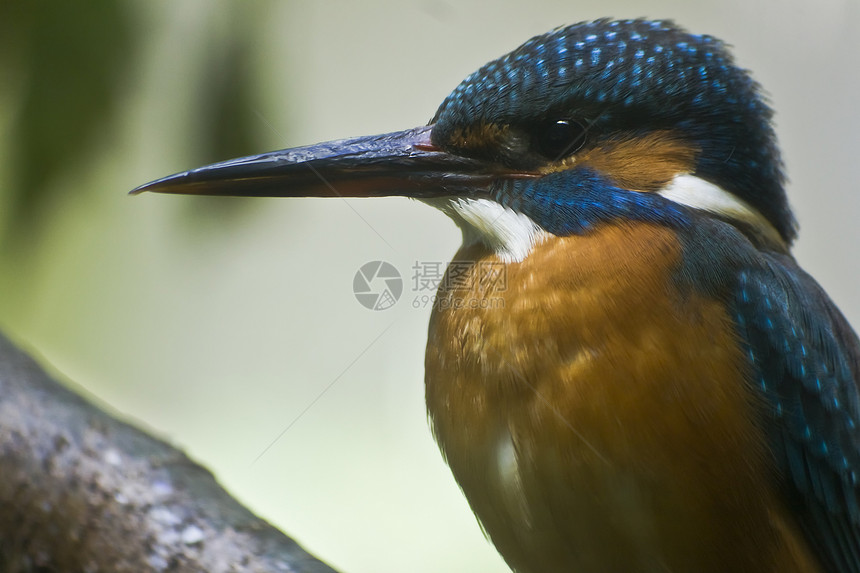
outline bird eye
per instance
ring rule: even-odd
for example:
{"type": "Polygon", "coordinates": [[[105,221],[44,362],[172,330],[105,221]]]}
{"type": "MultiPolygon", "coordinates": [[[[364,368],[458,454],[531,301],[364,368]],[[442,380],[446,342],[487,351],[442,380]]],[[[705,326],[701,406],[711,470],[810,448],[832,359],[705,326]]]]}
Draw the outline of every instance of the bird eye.
{"type": "Polygon", "coordinates": [[[547,159],[557,160],[575,153],[584,145],[586,132],[585,127],[577,121],[568,119],[559,119],[548,123],[539,135],[539,150],[547,159]]]}

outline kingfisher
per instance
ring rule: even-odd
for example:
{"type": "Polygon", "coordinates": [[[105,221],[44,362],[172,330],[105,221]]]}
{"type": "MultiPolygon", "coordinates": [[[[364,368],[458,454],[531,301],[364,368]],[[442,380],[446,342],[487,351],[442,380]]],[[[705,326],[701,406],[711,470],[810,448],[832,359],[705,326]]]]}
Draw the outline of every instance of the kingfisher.
{"type": "Polygon", "coordinates": [[[425,363],[426,403],[432,430],[443,454],[486,535],[516,573],[622,572],[627,573],[860,573],[860,432],[860,346],[857,335],[823,289],[798,266],[790,251],[796,232],[769,106],[759,86],[718,38],[689,33],[670,21],[600,19],[557,28],[484,65],[456,87],[425,126],[394,133],[341,140],[234,159],[165,177],[133,190],[196,195],[354,197],[405,196],[425,201],[451,217],[462,230],[463,243],[441,284],[430,321],[425,363]]]}

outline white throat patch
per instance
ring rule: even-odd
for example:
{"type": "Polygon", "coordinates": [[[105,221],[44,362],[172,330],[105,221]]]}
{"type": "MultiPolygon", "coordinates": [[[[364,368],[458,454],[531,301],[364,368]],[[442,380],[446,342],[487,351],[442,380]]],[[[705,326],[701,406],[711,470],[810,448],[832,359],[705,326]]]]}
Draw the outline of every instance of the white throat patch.
{"type": "Polygon", "coordinates": [[[456,198],[424,200],[429,204],[441,210],[454,220],[463,232],[463,242],[464,246],[482,243],[490,249],[506,263],[520,262],[528,256],[534,247],[551,235],[526,215],[514,211],[490,199],[456,198]]]}
{"type": "MultiPolygon", "coordinates": [[[[533,248],[552,235],[526,215],[512,210],[491,199],[459,198],[436,198],[422,200],[446,213],[462,229],[464,246],[481,243],[490,249],[506,263],[521,262],[530,254],[533,248]]],[[[769,243],[787,250],[785,242],[774,226],[758,211],[740,198],[716,185],[690,174],[678,174],[656,194],[676,203],[700,210],[744,224],[769,243]]]]}

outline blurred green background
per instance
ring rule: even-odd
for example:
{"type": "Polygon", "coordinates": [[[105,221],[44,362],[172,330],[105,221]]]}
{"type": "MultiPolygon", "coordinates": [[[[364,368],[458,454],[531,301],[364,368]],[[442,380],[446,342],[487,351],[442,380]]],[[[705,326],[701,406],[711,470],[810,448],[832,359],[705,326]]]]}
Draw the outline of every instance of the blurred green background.
{"type": "Polygon", "coordinates": [[[460,242],[454,225],[431,209],[407,200],[248,200],[125,195],[129,189],[157,177],[224,158],[335,138],[400,129],[426,123],[447,92],[476,67],[554,26],[602,16],[673,18],[691,30],[723,37],[771,94],[802,235],[794,254],[820,281],[856,326],[860,324],[858,153],[860,149],[860,61],[860,4],[857,0],[675,1],[393,1],[291,1],[135,0],[77,3],[38,1],[0,3],[0,329],[88,396],[178,444],[211,468],[236,496],[339,569],[353,573],[464,571],[497,573],[507,570],[486,543],[430,437],[423,408],[423,352],[429,308],[412,308],[411,269],[415,262],[447,262],[460,242]],[[373,313],[352,297],[352,275],[368,260],[393,262],[407,281],[403,299],[391,310],[373,313]]]}

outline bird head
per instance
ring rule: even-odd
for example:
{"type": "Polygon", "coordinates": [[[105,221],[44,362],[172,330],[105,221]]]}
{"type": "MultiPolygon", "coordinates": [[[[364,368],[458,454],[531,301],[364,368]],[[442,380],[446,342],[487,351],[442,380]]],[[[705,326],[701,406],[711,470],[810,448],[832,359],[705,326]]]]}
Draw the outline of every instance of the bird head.
{"type": "Polygon", "coordinates": [[[600,224],[626,218],[675,226],[694,225],[697,216],[717,217],[734,225],[760,245],[785,251],[795,237],[795,224],[784,193],[782,166],[771,122],[772,113],[754,79],[736,64],[724,44],[711,36],[690,34],[668,21],[627,20],[623,21],[596,20],[563,27],[534,38],[470,75],[445,99],[427,126],[395,133],[336,141],[230,160],[163,178],[134,190],[192,194],[255,196],[406,196],[421,199],[441,208],[461,226],[468,240],[482,241],[509,260],[523,259],[540,236],[582,234],[600,224]]]}

